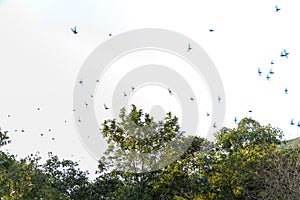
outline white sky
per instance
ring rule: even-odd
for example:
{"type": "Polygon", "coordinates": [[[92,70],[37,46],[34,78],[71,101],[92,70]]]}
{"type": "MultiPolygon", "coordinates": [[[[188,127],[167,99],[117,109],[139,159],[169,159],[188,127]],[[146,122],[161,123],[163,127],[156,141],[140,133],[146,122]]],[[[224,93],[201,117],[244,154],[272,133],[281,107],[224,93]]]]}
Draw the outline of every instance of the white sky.
{"type": "MultiPolygon", "coordinates": [[[[80,164],[82,168],[94,170],[97,165],[95,160],[89,155],[81,144],[77,135],[72,113],[74,84],[81,66],[90,53],[104,41],[110,39],[109,32],[114,35],[135,29],[144,28],[160,28],[172,30],[185,35],[199,44],[208,54],[215,64],[221,76],[225,90],[226,98],[226,117],[224,126],[234,127],[233,119],[236,115],[240,119],[246,116],[251,116],[263,124],[271,124],[282,129],[288,139],[298,136],[298,126],[290,126],[290,119],[294,118],[296,124],[300,119],[300,109],[298,105],[300,98],[298,94],[300,67],[299,54],[300,42],[299,38],[300,32],[298,20],[300,16],[299,7],[297,1],[257,0],[248,1],[230,0],[225,1],[221,0],[202,1],[198,0],[181,1],[177,0],[128,0],[124,1],[120,0],[87,0],[83,1],[75,0],[8,0],[0,2],[0,111],[0,125],[3,129],[10,130],[13,143],[8,146],[11,152],[24,156],[39,151],[44,158],[47,152],[51,151],[63,158],[81,160],[80,164]],[[280,58],[280,52],[285,48],[290,54],[288,59],[280,58]],[[269,82],[265,77],[271,67],[275,73],[269,82]],[[79,33],[74,36],[70,30],[73,25],[77,25],[79,33]],[[259,66],[264,74],[259,78],[257,71],[259,66]],[[280,12],[275,13],[275,5],[281,8],[280,12]],[[285,95],[284,90],[286,86],[289,90],[289,94],[285,95]],[[45,133],[44,137],[40,138],[40,133],[45,133]],[[270,61],[274,60],[275,64],[271,66],[270,61]],[[249,109],[253,110],[252,114],[247,113],[249,109]],[[21,133],[21,128],[27,132],[21,133]],[[209,29],[215,30],[212,34],[209,29]],[[41,110],[37,111],[38,106],[41,110]]],[[[177,106],[174,110],[180,110],[177,106]]]]}

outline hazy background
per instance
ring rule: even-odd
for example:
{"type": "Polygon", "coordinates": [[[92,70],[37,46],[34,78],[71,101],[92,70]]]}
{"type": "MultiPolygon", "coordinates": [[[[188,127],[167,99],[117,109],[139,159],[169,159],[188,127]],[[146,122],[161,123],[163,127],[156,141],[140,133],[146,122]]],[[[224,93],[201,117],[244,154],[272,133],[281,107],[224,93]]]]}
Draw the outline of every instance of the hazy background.
{"type": "MultiPolygon", "coordinates": [[[[282,129],[287,139],[298,137],[298,127],[289,125],[293,117],[296,123],[300,121],[299,92],[300,55],[299,3],[295,1],[256,0],[248,1],[229,0],[225,1],[221,0],[202,1],[198,0],[181,1],[177,0],[152,1],[138,0],[87,0],[83,1],[75,0],[0,0],[0,125],[2,129],[9,130],[13,143],[6,148],[22,157],[39,151],[44,158],[48,150],[66,159],[80,160],[80,166],[84,169],[94,170],[97,165],[95,160],[86,152],[77,135],[73,117],[73,93],[75,81],[81,66],[90,53],[104,41],[110,39],[109,34],[115,35],[135,29],[144,28],[162,28],[172,30],[185,35],[199,44],[208,54],[214,62],[222,78],[226,96],[226,117],[224,126],[234,127],[234,116],[240,119],[248,115],[264,124],[271,124],[282,129]],[[279,56],[284,48],[290,53],[288,60],[279,56]],[[79,33],[75,36],[69,29],[77,24],[79,33]],[[275,73],[268,82],[266,76],[272,67],[275,73]],[[259,66],[263,72],[262,77],[258,76],[257,70],[259,66]],[[290,90],[287,96],[283,91],[286,87],[290,90]],[[275,13],[275,5],[282,9],[275,13]],[[247,111],[253,109],[253,114],[247,111]],[[214,33],[208,30],[215,29],[214,33]],[[271,65],[271,59],[275,64],[271,65]],[[42,139],[40,134],[44,134],[42,139]]],[[[205,108],[200,115],[206,116],[205,108]]],[[[174,110],[181,110],[177,105],[174,110]]],[[[202,109],[207,106],[199,104],[202,109]]]]}

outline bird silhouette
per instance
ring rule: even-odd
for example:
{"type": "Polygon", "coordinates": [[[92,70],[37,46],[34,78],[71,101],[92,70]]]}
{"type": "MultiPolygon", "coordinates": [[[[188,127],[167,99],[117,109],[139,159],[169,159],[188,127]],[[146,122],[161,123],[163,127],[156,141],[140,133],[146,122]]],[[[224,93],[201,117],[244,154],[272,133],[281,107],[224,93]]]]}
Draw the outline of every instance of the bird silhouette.
{"type": "Polygon", "coordinates": [[[170,95],[172,95],[172,91],[169,87],[168,90],[168,91],[170,95]]]}
{"type": "Polygon", "coordinates": [[[79,82],[79,84],[83,85],[83,81],[82,78],[79,82]]]}
{"type": "Polygon", "coordinates": [[[210,32],[214,32],[214,29],[209,29],[210,32]]]}
{"type": "Polygon", "coordinates": [[[85,102],[84,103],[86,107],[87,108],[88,108],[88,104],[89,103],[85,102]]]}
{"type": "Polygon", "coordinates": [[[112,37],[112,33],[109,33],[109,36],[112,37]]]}
{"type": "Polygon", "coordinates": [[[207,111],[206,114],[207,117],[210,115],[207,111]]]}
{"type": "Polygon", "coordinates": [[[214,122],[213,127],[214,128],[218,127],[216,126],[216,122],[214,122]]]}
{"type": "Polygon", "coordinates": [[[55,138],[52,138],[52,140],[55,140],[55,138]]]}
{"type": "Polygon", "coordinates": [[[250,110],[247,112],[251,113],[254,111],[250,110]]]}
{"type": "Polygon", "coordinates": [[[274,61],[272,59],[270,63],[272,66],[274,63],[274,61]]]}
{"type": "Polygon", "coordinates": [[[294,120],[295,119],[291,119],[290,124],[291,125],[295,125],[294,120]]]}
{"type": "Polygon", "coordinates": [[[300,121],[298,121],[298,125],[297,123],[298,128],[300,128],[300,121]]]}
{"type": "Polygon", "coordinates": [[[104,106],[105,110],[108,110],[109,109],[105,103],[104,102],[104,106]]]}
{"type": "Polygon", "coordinates": [[[280,11],[281,10],[276,4],[275,8],[276,12],[280,11]]]}
{"type": "Polygon", "coordinates": [[[191,44],[189,42],[188,47],[187,53],[188,52],[191,50],[192,50],[191,44]]]}
{"type": "Polygon", "coordinates": [[[269,74],[268,73],[267,76],[268,77],[266,77],[269,82],[270,78],[269,74]]]}
{"type": "Polygon", "coordinates": [[[258,69],[258,73],[260,77],[262,74],[261,70],[260,69],[259,67],[258,69]]]}
{"type": "Polygon", "coordinates": [[[195,99],[191,97],[190,100],[192,101],[196,100],[195,99]]]}
{"type": "Polygon", "coordinates": [[[269,72],[269,74],[274,74],[275,72],[274,73],[273,68],[271,68],[269,72]]]}
{"type": "Polygon", "coordinates": [[[131,86],[132,93],[135,89],[135,87],[131,86]]]}
{"type": "Polygon", "coordinates": [[[221,100],[221,97],[219,95],[218,97],[218,101],[220,104],[221,100]]]}
{"type": "Polygon", "coordinates": [[[9,118],[12,116],[9,114],[8,117],[9,118]]]}
{"type": "Polygon", "coordinates": [[[288,94],[288,89],[286,87],[284,91],[285,91],[285,94],[288,94]]]}
{"type": "Polygon", "coordinates": [[[287,50],[285,48],[281,53],[282,54],[279,56],[284,57],[288,58],[289,53],[285,51],[287,50]]]}
{"type": "Polygon", "coordinates": [[[234,120],[235,124],[237,124],[237,117],[235,117],[234,120]]]}
{"type": "Polygon", "coordinates": [[[40,109],[41,108],[37,108],[38,112],[40,109]]]}
{"type": "Polygon", "coordinates": [[[44,135],[44,134],[40,134],[42,138],[44,135]]]}
{"type": "Polygon", "coordinates": [[[97,78],[96,82],[98,83],[99,81],[97,78]]]}
{"type": "Polygon", "coordinates": [[[76,26],[72,28],[71,27],[71,31],[75,34],[77,34],[78,33],[77,28],[76,26]]]}
{"type": "Polygon", "coordinates": [[[126,97],[127,96],[126,92],[123,92],[123,96],[126,97]]]}
{"type": "Polygon", "coordinates": [[[91,94],[90,97],[93,98],[95,96],[91,94]]]}
{"type": "Polygon", "coordinates": [[[23,130],[22,128],[21,132],[25,132],[24,128],[23,130]]]}
{"type": "Polygon", "coordinates": [[[78,122],[81,123],[82,122],[79,116],[78,118],[78,122]]]}

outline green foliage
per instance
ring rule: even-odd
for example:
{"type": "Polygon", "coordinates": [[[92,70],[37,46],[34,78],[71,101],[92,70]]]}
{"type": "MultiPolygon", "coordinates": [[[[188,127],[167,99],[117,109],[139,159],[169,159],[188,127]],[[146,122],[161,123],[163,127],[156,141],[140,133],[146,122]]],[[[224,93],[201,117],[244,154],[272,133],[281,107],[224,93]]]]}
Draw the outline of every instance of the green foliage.
{"type": "MultiPolygon", "coordinates": [[[[19,160],[13,155],[0,151],[0,198],[7,200],[27,200],[42,199],[68,200],[75,199],[104,200],[108,199],[121,200],[150,200],[154,199],[173,200],[240,200],[263,199],[275,200],[284,199],[292,200],[300,198],[300,151],[297,145],[297,140],[293,140],[293,146],[281,141],[282,131],[269,125],[263,126],[254,120],[246,118],[241,120],[236,128],[222,128],[216,135],[216,141],[213,143],[199,137],[186,137],[180,129],[177,118],[168,113],[163,121],[157,122],[146,113],[133,106],[128,115],[123,108],[120,114],[120,121],[113,119],[105,121],[102,125],[102,134],[107,138],[109,145],[105,155],[98,163],[97,179],[88,181],[88,173],[80,170],[77,163],[69,160],[61,160],[49,152],[49,158],[43,165],[39,165],[40,157],[32,155],[19,160]]],[[[10,142],[7,134],[0,131],[0,148],[10,142]]]]}
{"type": "Polygon", "coordinates": [[[89,192],[88,190],[89,186],[89,182],[87,177],[88,173],[86,172],[82,172],[78,167],[78,163],[68,160],[64,160],[60,161],[57,156],[52,155],[52,153],[49,153],[49,158],[43,166],[42,165],[43,172],[48,178],[52,187],[56,189],[70,199],[78,200],[83,199],[89,196],[89,192]]]}
{"type": "Polygon", "coordinates": [[[280,138],[282,137],[282,133],[279,129],[273,128],[270,125],[266,126],[262,126],[254,120],[246,118],[239,123],[237,128],[232,129],[224,128],[218,133],[216,135],[216,142],[215,147],[206,157],[203,164],[203,173],[207,175],[211,184],[210,191],[205,197],[208,199],[251,199],[254,194],[258,194],[266,188],[261,184],[262,180],[258,175],[257,167],[260,166],[266,156],[267,156],[276,149],[276,145],[280,144],[280,138]]]}
{"type": "Polygon", "coordinates": [[[171,113],[167,113],[167,115],[163,121],[157,122],[147,113],[144,114],[142,110],[138,110],[133,104],[132,109],[128,115],[126,114],[126,110],[122,108],[120,115],[120,122],[117,122],[116,119],[104,121],[102,131],[104,137],[108,138],[108,143],[110,144],[106,152],[106,156],[103,158],[108,163],[113,164],[109,167],[114,167],[115,169],[129,171],[138,172],[152,171],[160,168],[166,164],[171,162],[173,158],[177,156],[179,150],[183,152],[187,141],[184,141],[183,133],[180,129],[177,117],[172,117],[171,113]]]}

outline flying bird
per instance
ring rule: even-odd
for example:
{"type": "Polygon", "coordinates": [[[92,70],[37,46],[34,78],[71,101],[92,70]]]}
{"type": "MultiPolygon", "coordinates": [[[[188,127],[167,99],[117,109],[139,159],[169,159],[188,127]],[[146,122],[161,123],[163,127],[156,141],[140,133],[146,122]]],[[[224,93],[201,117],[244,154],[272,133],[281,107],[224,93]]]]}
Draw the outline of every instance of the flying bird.
{"type": "Polygon", "coordinates": [[[112,37],[112,33],[109,33],[109,36],[112,37]]]}
{"type": "Polygon", "coordinates": [[[131,86],[132,93],[135,89],[135,87],[131,86]]]}
{"type": "Polygon", "coordinates": [[[237,124],[237,117],[235,117],[234,120],[235,124],[237,124]]]}
{"type": "Polygon", "coordinates": [[[271,68],[269,72],[269,74],[274,74],[275,73],[272,68],[271,68]]]}
{"type": "Polygon", "coordinates": [[[288,89],[286,87],[284,91],[285,91],[285,94],[288,94],[288,89]]]}
{"type": "Polygon", "coordinates": [[[268,77],[266,77],[269,82],[270,78],[269,74],[268,73],[267,76],[268,77]]]}
{"type": "Polygon", "coordinates": [[[190,100],[192,101],[196,100],[195,99],[191,97],[190,100]]]}
{"type": "Polygon", "coordinates": [[[191,44],[189,42],[188,47],[187,53],[188,52],[191,50],[192,50],[191,44]]]}
{"type": "Polygon", "coordinates": [[[254,111],[250,110],[247,112],[251,113],[254,111]]]}
{"type": "Polygon", "coordinates": [[[290,124],[291,125],[295,125],[294,120],[295,119],[291,119],[290,124]]]}
{"type": "Polygon", "coordinates": [[[75,34],[77,34],[78,33],[77,28],[76,26],[72,28],[71,27],[71,31],[75,34]]]}
{"type": "Polygon", "coordinates": [[[207,117],[210,115],[207,111],[206,114],[207,117]]]}
{"type": "Polygon", "coordinates": [[[276,5],[275,8],[276,12],[280,11],[282,9],[280,8],[276,5]]]}
{"type": "Polygon", "coordinates": [[[279,56],[284,57],[288,58],[289,53],[285,51],[287,50],[285,48],[281,53],[282,54],[279,56]]]}
{"type": "Polygon", "coordinates": [[[89,103],[85,102],[84,103],[86,107],[87,108],[88,108],[88,104],[89,103]]]}
{"type": "Polygon", "coordinates": [[[105,103],[104,102],[104,106],[105,110],[108,110],[109,109],[105,103]]]}
{"type": "Polygon", "coordinates": [[[126,92],[123,92],[123,96],[126,97],[127,96],[126,92]]]}
{"type": "Polygon", "coordinates": [[[214,32],[214,29],[209,29],[210,32],[214,32]]]}
{"type": "Polygon", "coordinates": [[[272,59],[270,64],[273,65],[274,63],[274,61],[272,59]]]}
{"type": "Polygon", "coordinates": [[[300,129],[300,122],[299,120],[297,125],[300,129]]]}
{"type": "Polygon", "coordinates": [[[218,127],[216,126],[216,122],[214,122],[213,127],[214,128],[218,127]]]}
{"type": "Polygon", "coordinates": [[[83,85],[83,81],[82,78],[79,82],[79,84],[83,85]]]}
{"type": "Polygon", "coordinates": [[[172,91],[169,87],[168,90],[168,91],[170,95],[172,95],[172,91]]]}
{"type": "Polygon", "coordinates": [[[258,73],[260,77],[262,73],[260,69],[260,68],[258,68],[258,73]]]}
{"type": "Polygon", "coordinates": [[[219,95],[218,97],[218,101],[220,104],[221,100],[221,97],[219,95]]]}

